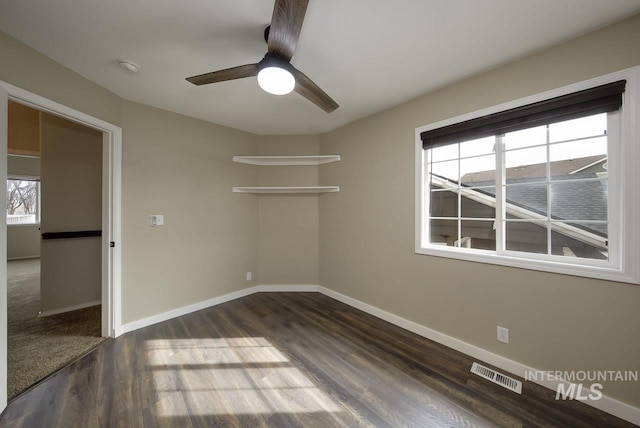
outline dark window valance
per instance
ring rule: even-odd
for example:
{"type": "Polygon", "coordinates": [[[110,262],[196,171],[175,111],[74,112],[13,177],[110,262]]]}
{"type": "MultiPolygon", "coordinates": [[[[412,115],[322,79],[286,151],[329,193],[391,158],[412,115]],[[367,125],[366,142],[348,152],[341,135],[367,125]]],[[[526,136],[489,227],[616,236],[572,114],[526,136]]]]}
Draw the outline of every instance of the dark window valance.
{"type": "Polygon", "coordinates": [[[595,114],[616,111],[621,107],[626,80],[622,80],[519,107],[469,120],[451,125],[427,131],[420,133],[424,150],[453,143],[506,133],[595,114]]]}

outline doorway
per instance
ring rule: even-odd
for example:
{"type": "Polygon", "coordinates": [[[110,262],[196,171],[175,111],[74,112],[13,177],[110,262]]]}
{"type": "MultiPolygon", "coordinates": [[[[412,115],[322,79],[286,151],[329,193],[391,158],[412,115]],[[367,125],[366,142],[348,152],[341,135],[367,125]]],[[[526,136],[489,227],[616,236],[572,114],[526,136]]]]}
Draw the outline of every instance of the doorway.
{"type": "Polygon", "coordinates": [[[94,348],[105,340],[101,335],[101,247],[102,197],[102,132],[9,100],[8,109],[7,210],[8,397],[14,396],[94,348]]]}
{"type": "MultiPolygon", "coordinates": [[[[7,182],[7,107],[9,99],[13,101],[85,126],[102,133],[102,187],[101,191],[102,205],[100,248],[101,300],[102,304],[101,315],[101,336],[114,338],[116,330],[120,325],[120,189],[121,163],[121,128],[14,86],[0,81],[0,158],[3,163],[0,173],[0,180],[7,182]]],[[[0,273],[0,412],[6,407],[7,399],[7,275],[6,263],[2,262],[0,273]]],[[[7,259],[6,247],[7,241],[7,233],[2,233],[0,240],[0,260],[7,259]]],[[[6,212],[6,189],[0,197],[0,211],[6,212]]],[[[0,228],[6,231],[6,215],[1,215],[0,228]]]]}

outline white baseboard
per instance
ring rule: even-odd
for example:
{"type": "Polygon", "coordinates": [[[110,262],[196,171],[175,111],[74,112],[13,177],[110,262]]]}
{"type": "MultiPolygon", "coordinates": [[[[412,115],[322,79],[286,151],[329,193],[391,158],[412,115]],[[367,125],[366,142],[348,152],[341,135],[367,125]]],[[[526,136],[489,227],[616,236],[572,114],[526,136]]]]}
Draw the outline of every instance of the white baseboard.
{"type": "MultiPolygon", "coordinates": [[[[506,371],[524,378],[526,373],[539,370],[501,356],[476,346],[421,325],[375,307],[358,300],[321,286],[317,290],[327,296],[412,332],[487,363],[506,371]]],[[[632,423],[640,425],[640,409],[604,395],[598,400],[580,400],[581,402],[632,423]]],[[[559,384],[571,385],[567,382],[546,380],[534,382],[556,392],[559,384]]],[[[525,382],[522,388],[527,388],[525,382]]]]}
{"type": "Polygon", "coordinates": [[[257,292],[318,292],[320,287],[317,285],[259,285],[255,287],[257,292]]]}
{"type": "Polygon", "coordinates": [[[185,306],[162,313],[138,320],[125,324],[115,329],[115,337],[132,331],[165,321],[223,303],[233,300],[255,293],[256,286],[248,288],[217,297],[185,306]]]}
{"type": "Polygon", "coordinates": [[[318,292],[318,285],[257,285],[248,288],[196,303],[138,320],[125,324],[115,329],[115,338],[125,333],[132,331],[197,311],[214,306],[259,292],[318,292]]]}
{"type": "Polygon", "coordinates": [[[102,303],[101,300],[93,301],[75,305],[70,306],[62,308],[45,311],[40,311],[37,317],[45,317],[73,311],[90,307],[99,305],[102,303]]]}
{"type": "MultiPolygon", "coordinates": [[[[538,370],[437,331],[408,320],[396,315],[327,288],[317,285],[257,285],[245,289],[201,302],[189,305],[123,325],[115,330],[116,336],[164,321],[259,292],[318,292],[360,310],[424,337],[501,369],[521,377],[525,377],[525,373],[538,370]]],[[[591,400],[581,402],[632,423],[640,425],[640,409],[604,395],[597,401],[591,400]]],[[[534,382],[555,391],[560,381],[540,380],[534,382]]],[[[526,382],[522,387],[526,388],[526,382]]]]}

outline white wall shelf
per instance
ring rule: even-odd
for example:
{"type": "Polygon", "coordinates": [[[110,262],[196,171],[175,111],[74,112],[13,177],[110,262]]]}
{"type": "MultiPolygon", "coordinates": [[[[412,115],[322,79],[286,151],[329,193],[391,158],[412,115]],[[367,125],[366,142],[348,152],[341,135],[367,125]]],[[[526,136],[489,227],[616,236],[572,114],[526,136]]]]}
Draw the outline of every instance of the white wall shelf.
{"type": "Polygon", "coordinates": [[[340,155],[305,155],[301,156],[233,156],[233,161],[235,162],[263,166],[298,166],[319,165],[339,161],[340,159],[340,155]]]}
{"type": "Polygon", "coordinates": [[[233,187],[233,192],[242,193],[278,194],[282,194],[321,193],[339,192],[339,186],[298,186],[296,187],[233,187]]]}

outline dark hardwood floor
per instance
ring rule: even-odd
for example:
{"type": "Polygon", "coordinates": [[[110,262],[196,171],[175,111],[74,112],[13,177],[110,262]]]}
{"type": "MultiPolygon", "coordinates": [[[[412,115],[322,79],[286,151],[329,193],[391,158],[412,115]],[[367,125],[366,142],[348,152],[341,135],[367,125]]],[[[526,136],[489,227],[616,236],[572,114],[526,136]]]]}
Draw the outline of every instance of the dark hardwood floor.
{"type": "Polygon", "coordinates": [[[356,427],[363,426],[386,427],[623,427],[632,425],[576,401],[556,401],[554,392],[530,383],[525,384],[523,395],[515,394],[470,373],[471,358],[317,293],[259,293],[136,331],[112,340],[12,401],[0,417],[0,427],[263,427],[356,427]]]}

